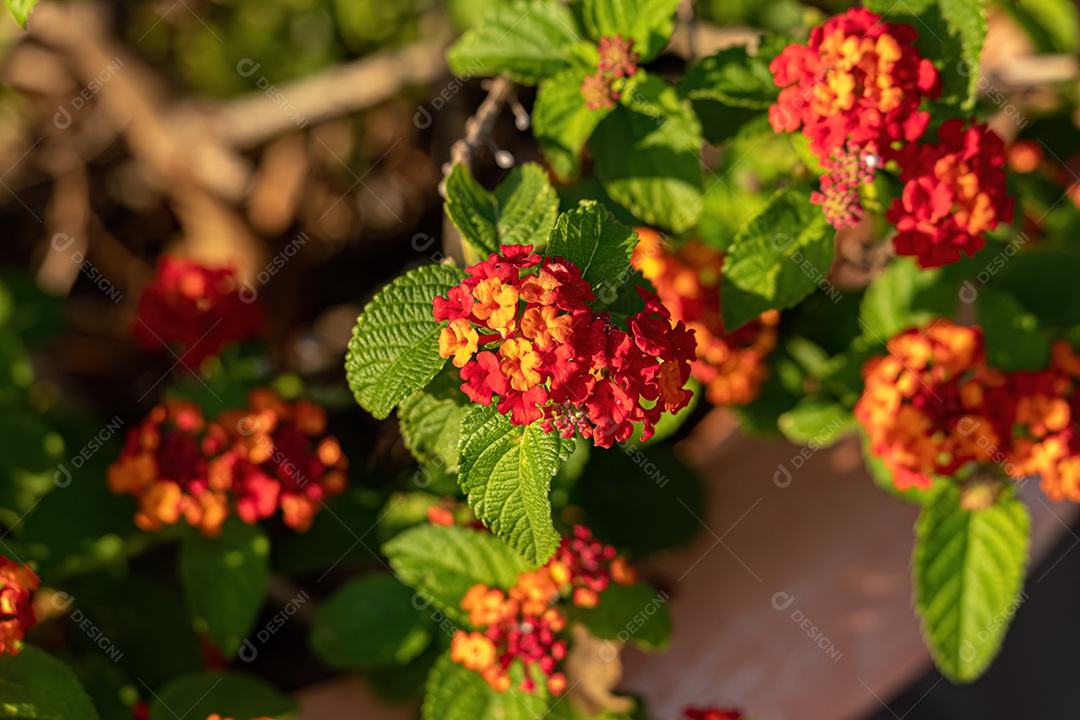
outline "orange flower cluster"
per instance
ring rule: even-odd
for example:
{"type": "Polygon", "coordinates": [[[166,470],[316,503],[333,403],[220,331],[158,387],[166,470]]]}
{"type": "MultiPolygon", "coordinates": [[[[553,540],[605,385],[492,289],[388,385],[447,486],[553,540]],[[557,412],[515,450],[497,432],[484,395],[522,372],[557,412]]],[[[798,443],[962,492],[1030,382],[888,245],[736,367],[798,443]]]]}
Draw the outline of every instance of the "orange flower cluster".
{"type": "Polygon", "coordinates": [[[547,689],[554,695],[561,695],[566,689],[566,676],[555,668],[566,656],[567,642],[559,636],[566,627],[566,617],[557,605],[565,598],[578,607],[595,607],[611,580],[626,585],[636,582],[636,574],[612,547],[595,540],[587,528],[576,526],[572,538],[564,538],[559,550],[548,563],[536,570],[521,573],[513,587],[506,591],[481,584],[474,585],[464,596],[461,607],[468,613],[470,623],[481,631],[457,631],[451,641],[451,660],[480,673],[488,684],[499,693],[509,690],[511,685],[508,669],[515,660],[520,660],[526,671],[521,689],[530,692],[536,688],[530,670],[534,665],[547,677],[547,689]]]}
{"type": "Polygon", "coordinates": [[[6,652],[12,655],[19,653],[21,643],[28,629],[36,625],[37,620],[31,599],[31,592],[38,590],[39,581],[35,573],[26,566],[0,555],[0,655],[6,652]]]}
{"type": "Polygon", "coordinates": [[[145,420],[129,432],[120,458],[108,468],[109,487],[114,493],[133,495],[140,504],[134,520],[140,528],[151,532],[176,523],[182,518],[207,536],[217,536],[223,523],[232,512],[249,525],[271,516],[280,508],[286,525],[300,531],[307,530],[324,497],[342,493],[347,483],[347,461],[335,437],[326,435],[325,410],[309,402],[286,403],[273,389],[259,389],[250,393],[248,409],[224,411],[217,419],[209,423],[198,406],[182,400],[168,400],[153,409],[145,420]]]}
{"type": "Polygon", "coordinates": [[[888,341],[889,356],[870,359],[862,369],[866,387],[854,414],[869,436],[871,452],[882,458],[898,489],[929,488],[932,475],[950,476],[969,463],[996,465],[1014,479],[1040,475],[1044,492],[1053,499],[1069,498],[1080,502],[1080,359],[1065,342],[1054,343],[1050,369],[1007,373],[987,366],[981,328],[957,326],[941,318],[925,329],[910,329],[888,341]]]}
{"type": "Polygon", "coordinates": [[[675,250],[667,246],[658,232],[649,228],[637,228],[639,239],[631,260],[633,267],[652,283],[665,307],[669,309],[673,321],[683,321],[687,328],[694,331],[697,344],[697,360],[691,363],[691,374],[705,385],[707,400],[718,405],[745,405],[755,398],[768,374],[765,358],[777,344],[779,313],[775,310],[766,311],[757,319],[729,333],[724,331],[720,303],[720,289],[723,255],[695,239],[675,250]]]}

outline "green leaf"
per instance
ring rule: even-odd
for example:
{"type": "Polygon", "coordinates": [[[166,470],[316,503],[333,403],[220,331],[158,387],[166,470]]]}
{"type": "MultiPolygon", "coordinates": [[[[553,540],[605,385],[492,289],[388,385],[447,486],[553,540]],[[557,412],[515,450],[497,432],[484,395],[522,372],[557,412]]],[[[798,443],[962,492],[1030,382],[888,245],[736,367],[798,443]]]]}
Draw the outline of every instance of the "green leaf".
{"type": "Polygon", "coordinates": [[[764,110],[776,101],[779,90],[774,82],[766,60],[758,56],[751,56],[745,47],[735,47],[722,50],[711,56],[702,59],[691,66],[678,85],[681,94],[694,100],[714,100],[731,107],[764,110]]]}
{"type": "Polygon", "coordinates": [[[62,662],[34,646],[24,645],[18,655],[0,654],[0,718],[15,720],[99,720],[99,716],[92,702],[73,672],[62,662]]]}
{"type": "Polygon", "coordinates": [[[798,188],[789,188],[776,193],[763,212],[739,230],[725,258],[721,298],[724,325],[730,331],[740,327],[770,308],[791,308],[809,294],[824,280],[833,259],[834,232],[828,225],[820,208],[810,203],[808,195],[798,188]]]}
{"type": "Polygon", "coordinates": [[[573,68],[562,71],[552,78],[543,80],[540,84],[532,114],[533,133],[547,161],[558,178],[569,182],[580,174],[583,148],[601,121],[613,111],[609,108],[588,109],[580,89],[586,73],[580,69],[573,68]]]}
{"type": "Polygon", "coordinates": [[[571,620],[580,622],[596,637],[602,640],[617,640],[630,643],[648,650],[664,650],[669,643],[672,630],[672,620],[667,606],[668,594],[642,583],[626,586],[613,583],[600,594],[600,601],[596,608],[589,609],[573,607],[569,610],[571,620]]]}
{"type": "Polygon", "coordinates": [[[916,528],[916,541],[912,564],[915,589],[915,608],[922,620],[923,633],[937,667],[954,683],[970,682],[980,676],[999,651],[1007,625],[1021,600],[1030,531],[1028,513],[1011,488],[1007,488],[994,507],[979,511],[964,510],[960,505],[960,489],[956,483],[943,483],[931,496],[921,512],[916,528]]]}
{"type": "Polygon", "coordinates": [[[461,622],[467,622],[467,616],[460,608],[461,599],[473,585],[480,583],[493,587],[509,588],[515,584],[519,574],[534,567],[499,539],[488,533],[457,526],[422,525],[406,531],[386,543],[382,549],[395,573],[402,581],[419,592],[447,615],[461,622]]]}
{"type": "Polygon", "coordinates": [[[583,279],[587,281],[597,299],[594,309],[602,309],[610,305],[618,298],[618,293],[630,273],[630,257],[637,240],[636,231],[620,223],[609,210],[595,201],[583,200],[578,207],[561,214],[557,220],[547,247],[547,255],[560,256],[577,265],[581,270],[583,279]]]}
{"type": "Polygon", "coordinates": [[[1048,368],[1050,357],[1050,339],[1039,327],[1039,320],[1033,313],[1029,312],[1012,296],[1006,293],[984,288],[978,292],[978,320],[983,330],[987,362],[992,366],[1008,372],[1027,370],[1035,371],[1048,368]]]}
{"type": "Polygon", "coordinates": [[[551,185],[546,172],[536,163],[528,163],[513,169],[494,192],[487,191],[472,176],[468,168],[455,164],[446,182],[447,199],[445,206],[447,214],[473,250],[477,261],[486,259],[490,253],[498,252],[501,245],[528,244],[541,247],[555,220],[559,202],[557,194],[551,185]]]}
{"type": "Polygon", "coordinates": [[[943,94],[948,96],[948,87],[957,81],[963,84],[966,89],[961,98],[961,108],[965,111],[970,111],[976,104],[981,53],[988,28],[985,6],[981,0],[938,0],[937,4],[940,15],[949,36],[948,41],[959,43],[960,51],[959,64],[946,63],[942,81],[946,89],[943,94]]]}
{"type": "Polygon", "coordinates": [[[531,85],[546,77],[553,76],[568,66],[567,48],[579,40],[579,27],[571,11],[561,3],[550,0],[538,0],[496,6],[458,40],[448,51],[448,60],[451,70],[458,76],[505,75],[520,83],[531,85]]]}
{"type": "Polygon", "coordinates": [[[549,496],[550,483],[561,463],[573,451],[573,441],[543,431],[538,424],[519,426],[511,424],[509,417],[501,413],[493,406],[474,406],[462,422],[459,458],[459,480],[477,517],[531,563],[542,564],[556,551],[561,539],[553,526],[549,496]]]}
{"type": "Polygon", "coordinates": [[[25,29],[31,12],[36,5],[38,0],[6,0],[7,6],[19,24],[25,29]]]}
{"type": "Polygon", "coordinates": [[[456,372],[443,372],[425,388],[402,401],[398,409],[399,427],[406,446],[421,464],[440,463],[447,472],[456,472],[460,424],[469,407],[468,397],[460,390],[460,378],[456,372]]]}
{"type": "Polygon", "coordinates": [[[590,141],[595,173],[608,194],[647,224],[680,233],[694,226],[701,212],[702,193],[699,154],[702,143],[701,127],[688,102],[680,98],[675,88],[656,77],[646,76],[631,90],[624,93],[623,101],[596,129],[590,141]]]}
{"type": "Polygon", "coordinates": [[[640,55],[642,64],[652,60],[663,50],[672,35],[674,27],[674,16],[680,0],[586,0],[584,4],[584,20],[588,34],[593,40],[616,35],[634,39],[634,51],[640,55]]]}
{"type": "Polygon", "coordinates": [[[261,679],[252,676],[229,672],[201,672],[183,676],[174,680],[156,694],[150,704],[149,720],[174,720],[178,717],[202,720],[215,712],[223,717],[245,720],[263,716],[281,720],[295,717],[297,710],[295,702],[261,679]]]}
{"type": "Polygon", "coordinates": [[[378,419],[386,418],[397,404],[429,383],[445,365],[446,359],[438,355],[438,337],[444,324],[435,322],[431,311],[434,296],[445,294],[465,277],[462,271],[448,265],[427,265],[396,279],[369,302],[359,316],[350,341],[346,362],[346,369],[349,385],[358,403],[378,419]]]}
{"type": "Polygon", "coordinates": [[[518,660],[507,670],[511,680],[511,691],[500,693],[491,688],[480,674],[450,660],[449,654],[445,654],[436,663],[429,675],[421,714],[422,720],[534,720],[547,717],[557,701],[561,706],[565,701],[549,698],[543,678],[535,677],[536,687],[532,693],[519,690],[525,671],[518,660]]]}
{"type": "Polygon", "coordinates": [[[236,519],[224,523],[220,537],[210,538],[192,534],[185,538],[180,550],[179,571],[190,614],[198,629],[204,630],[217,647],[229,658],[235,654],[257,619],[266,595],[269,576],[269,541],[259,526],[248,526],[236,519]]]}
{"type": "Polygon", "coordinates": [[[830,446],[838,441],[850,430],[857,426],[850,409],[837,402],[821,398],[805,397],[796,406],[779,417],[778,427],[787,439],[794,443],[810,445],[814,449],[830,446]]]}
{"type": "Polygon", "coordinates": [[[860,305],[860,323],[863,333],[870,341],[883,342],[904,330],[925,323],[938,314],[929,309],[923,299],[941,276],[940,269],[920,269],[913,258],[894,258],[884,271],[873,280],[866,290],[860,305]]]}
{"type": "Polygon", "coordinates": [[[310,643],[312,649],[328,666],[342,669],[406,664],[425,650],[432,640],[432,625],[418,608],[413,591],[389,574],[374,574],[350,582],[331,595],[317,613],[311,628],[310,643]]]}

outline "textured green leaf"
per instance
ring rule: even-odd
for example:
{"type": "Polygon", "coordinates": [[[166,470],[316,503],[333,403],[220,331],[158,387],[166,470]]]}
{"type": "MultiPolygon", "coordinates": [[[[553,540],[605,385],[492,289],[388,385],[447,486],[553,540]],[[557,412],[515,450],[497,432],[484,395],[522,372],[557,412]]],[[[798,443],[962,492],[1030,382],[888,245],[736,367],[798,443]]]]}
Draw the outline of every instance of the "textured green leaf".
{"type": "Polygon", "coordinates": [[[589,609],[573,607],[570,611],[570,619],[581,623],[596,637],[603,640],[621,640],[649,650],[664,650],[669,643],[672,630],[672,620],[667,606],[668,594],[657,590],[644,583],[625,586],[613,583],[600,594],[600,603],[594,608],[589,609]]]}
{"type": "Polygon", "coordinates": [[[722,50],[711,56],[704,58],[692,65],[679,84],[681,94],[695,100],[715,100],[727,106],[763,110],[775,101],[779,90],[773,81],[772,75],[764,58],[749,55],[745,47],[735,47],[722,50]]]}
{"type": "Polygon", "coordinates": [[[386,418],[398,403],[427,385],[445,365],[446,359],[438,355],[438,338],[443,324],[434,322],[431,305],[435,296],[445,294],[465,277],[463,271],[447,265],[429,265],[417,269],[395,280],[370,301],[359,316],[350,341],[346,364],[348,381],[358,403],[378,419],[386,418]]]}
{"type": "Polygon", "coordinates": [[[655,77],[645,77],[634,89],[624,94],[623,102],[597,128],[590,141],[596,175],[608,194],[647,224],[679,233],[692,227],[700,214],[702,193],[699,154],[702,143],[701,128],[687,101],[680,99],[674,87],[655,77]]]}
{"type": "Polygon", "coordinates": [[[558,699],[549,698],[542,678],[538,682],[534,692],[524,692],[519,689],[525,672],[517,660],[510,666],[508,673],[511,679],[511,691],[499,693],[492,689],[480,674],[450,660],[449,654],[445,654],[436,663],[429,675],[422,710],[422,720],[533,720],[548,717],[554,703],[565,704],[558,699]]]}
{"type": "Polygon", "coordinates": [[[421,464],[440,463],[447,472],[456,472],[460,424],[469,407],[468,397],[460,390],[461,381],[457,371],[440,373],[427,387],[402,401],[398,409],[399,427],[405,444],[421,464]]]}
{"type": "Polygon", "coordinates": [[[580,40],[578,23],[570,10],[555,0],[536,0],[496,6],[458,40],[448,51],[448,60],[451,70],[457,75],[506,75],[523,84],[535,84],[543,78],[553,76],[568,66],[567,48],[580,40]]]}
{"type": "Polygon", "coordinates": [[[541,246],[555,221],[559,203],[557,194],[551,185],[546,172],[536,163],[527,163],[513,169],[494,192],[487,191],[472,176],[468,169],[460,165],[455,165],[446,181],[447,200],[445,206],[447,214],[466,240],[476,251],[477,259],[484,259],[504,244],[527,244],[541,246]]]}
{"type": "Polygon", "coordinates": [[[26,28],[29,16],[31,12],[39,0],[6,0],[7,6],[22,28],[26,28]]]}
{"type": "Polygon", "coordinates": [[[586,74],[584,70],[571,68],[563,71],[554,77],[541,82],[532,114],[533,132],[547,161],[556,175],[563,180],[572,180],[580,173],[583,148],[601,121],[611,113],[611,108],[587,109],[580,87],[586,74]]]}
{"type": "Polygon", "coordinates": [[[941,277],[940,269],[920,269],[913,258],[900,257],[893,260],[880,275],[875,278],[868,287],[860,305],[860,324],[867,339],[877,342],[885,341],[907,328],[920,325],[932,318],[935,314],[919,299],[941,277]]]}
{"type": "Polygon", "coordinates": [[[18,656],[0,653],[0,718],[15,720],[98,720],[99,716],[92,702],[73,672],[62,662],[34,646],[24,645],[18,656]]]}
{"type": "Polygon", "coordinates": [[[1009,487],[993,507],[979,511],[967,511],[960,506],[960,488],[954,483],[941,483],[924,506],[916,527],[916,543],[912,563],[915,588],[915,608],[922,620],[923,633],[937,667],[953,682],[971,682],[983,673],[998,652],[1009,622],[1021,600],[1030,530],[1027,510],[1015,495],[1009,487]]]}
{"type": "Polygon", "coordinates": [[[214,713],[239,720],[264,716],[279,720],[287,720],[296,716],[297,708],[293,700],[259,678],[232,672],[201,672],[180,677],[170,683],[156,694],[150,704],[149,720],[174,720],[178,717],[203,719],[214,713]]]}
{"type": "Polygon", "coordinates": [[[810,203],[808,195],[797,187],[777,192],[760,215],[742,227],[737,233],[725,258],[721,298],[724,325],[730,331],[740,327],[770,308],[791,308],[815,289],[824,279],[832,262],[834,249],[834,232],[828,225],[820,208],[810,203]]]}
{"type": "Polygon", "coordinates": [[[967,91],[963,94],[961,106],[963,110],[969,111],[974,107],[977,97],[977,88],[981,53],[988,28],[987,12],[982,0],[938,0],[938,9],[951,41],[960,43],[960,61],[954,66],[947,63],[943,73],[943,83],[947,89],[954,79],[965,85],[967,91]]]}
{"type": "Polygon", "coordinates": [[[603,206],[594,201],[584,199],[578,207],[561,214],[557,220],[547,247],[547,255],[563,257],[581,268],[582,276],[590,285],[597,299],[594,305],[598,310],[610,305],[618,298],[619,288],[623,286],[630,272],[630,257],[637,240],[636,231],[622,224],[603,206]]]}
{"type": "Polygon", "coordinates": [[[312,650],[329,666],[342,669],[393,665],[404,665],[422,653],[432,640],[432,625],[414,602],[414,593],[394,577],[386,574],[374,574],[352,581],[338,590],[320,607],[311,628],[310,643],[312,650]]]}
{"type": "Polygon", "coordinates": [[[247,525],[235,519],[225,523],[219,537],[209,538],[193,534],[185,538],[180,550],[179,569],[190,614],[197,626],[203,628],[218,648],[228,657],[234,655],[258,618],[267,591],[269,575],[269,542],[260,527],[247,525]]]}
{"type": "Polygon", "coordinates": [[[467,622],[467,617],[460,608],[461,599],[472,585],[480,583],[493,587],[509,588],[514,585],[519,574],[534,567],[492,534],[456,526],[447,527],[430,525],[422,525],[406,531],[385,544],[382,549],[397,576],[447,615],[461,622],[467,622]]]}
{"type": "Polygon", "coordinates": [[[586,0],[584,4],[584,19],[588,35],[595,40],[616,35],[634,39],[634,49],[641,57],[641,62],[648,62],[659,55],[670,39],[674,28],[674,16],[680,0],[586,0]]]}
{"type": "Polygon", "coordinates": [[[499,413],[494,405],[473,407],[462,422],[459,458],[459,481],[475,514],[488,527],[530,562],[540,564],[546,561],[558,547],[560,538],[553,525],[548,494],[552,477],[573,449],[573,441],[545,432],[536,424],[525,426],[512,425],[508,416],[499,413]]]}

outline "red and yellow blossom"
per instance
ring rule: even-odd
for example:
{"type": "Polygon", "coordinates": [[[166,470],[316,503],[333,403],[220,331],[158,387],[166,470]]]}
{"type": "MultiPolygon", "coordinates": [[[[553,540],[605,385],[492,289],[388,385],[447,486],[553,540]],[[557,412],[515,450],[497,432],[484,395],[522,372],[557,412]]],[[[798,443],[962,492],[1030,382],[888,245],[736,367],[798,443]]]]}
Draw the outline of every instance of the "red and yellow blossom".
{"type": "Polygon", "coordinates": [[[140,504],[134,520],[141,529],[155,531],[183,520],[208,536],[216,536],[225,520],[233,513],[249,525],[281,511],[286,525],[300,531],[307,529],[325,497],[341,493],[345,489],[347,462],[335,437],[326,435],[325,411],[306,400],[288,404],[273,390],[263,389],[251,392],[248,410],[228,410],[209,423],[198,406],[182,400],[169,400],[153,409],[148,417],[128,434],[124,449],[108,471],[109,487],[114,493],[132,495],[140,504]]]}
{"type": "Polygon", "coordinates": [[[1080,359],[1068,344],[1060,341],[1052,346],[1052,366],[1043,370],[1005,373],[986,365],[981,329],[977,327],[959,327],[946,320],[936,320],[928,329],[910,329],[888,341],[889,356],[870,359],[863,368],[866,388],[855,409],[855,416],[869,435],[870,451],[882,459],[898,489],[929,487],[931,475],[949,476],[970,463],[996,466],[1015,480],[1038,475],[1043,491],[1054,500],[1066,498],[1080,502],[1080,359]]]}
{"type": "Polygon", "coordinates": [[[17,655],[26,632],[37,623],[37,619],[30,594],[38,589],[39,581],[35,573],[28,567],[6,557],[0,555],[0,655],[6,652],[12,655],[17,655]]]}
{"type": "Polygon", "coordinates": [[[620,584],[636,583],[636,575],[623,558],[617,556],[615,549],[596,540],[587,528],[576,525],[571,538],[564,538],[557,553],[543,567],[519,574],[513,587],[506,591],[481,584],[473,585],[464,596],[460,605],[477,631],[457,630],[451,642],[451,660],[479,673],[498,693],[510,690],[509,668],[515,660],[520,661],[526,670],[522,690],[533,691],[532,668],[537,668],[546,678],[547,690],[554,695],[562,695],[567,685],[565,674],[557,671],[558,664],[567,656],[567,641],[560,636],[566,627],[566,617],[558,604],[566,600],[579,607],[595,607],[600,599],[599,595],[612,580],[620,584]]]}
{"type": "Polygon", "coordinates": [[[999,223],[1010,223],[1013,216],[1013,199],[1006,195],[1004,170],[1005,154],[1003,141],[987,126],[977,124],[965,129],[962,120],[954,119],[945,122],[939,130],[939,144],[907,145],[898,155],[904,187],[902,196],[895,199],[887,214],[888,221],[896,225],[898,232],[893,241],[897,254],[916,257],[922,268],[936,267],[959,260],[962,253],[970,257],[985,245],[985,233],[997,227],[999,223]]]}
{"type": "Polygon", "coordinates": [[[596,299],[577,266],[561,257],[542,258],[528,246],[503,246],[500,252],[467,269],[468,279],[432,303],[435,321],[449,321],[441,332],[439,351],[461,369],[462,389],[472,401],[488,406],[492,403],[517,426],[541,421],[545,430],[569,437],[578,434],[605,448],[629,438],[637,422],[643,426],[643,438],[649,438],[662,412],[675,412],[689,403],[690,393],[684,390],[695,351],[692,331],[672,316],[656,297],[638,287],[646,309],[630,316],[625,330],[617,326],[608,314],[590,311],[588,304],[596,299]]]}
{"type": "Polygon", "coordinates": [[[720,307],[720,289],[723,255],[695,239],[676,250],[667,247],[658,232],[649,228],[638,228],[639,241],[632,255],[632,265],[653,284],[659,297],[675,321],[681,321],[695,334],[697,360],[691,363],[691,374],[705,385],[707,399],[717,405],[741,405],[751,402],[758,394],[761,384],[769,376],[764,357],[776,346],[779,312],[771,310],[731,333],[725,332],[720,307]]]}
{"type": "Polygon", "coordinates": [[[227,344],[256,337],[264,331],[265,317],[254,295],[248,300],[242,291],[234,270],[228,267],[210,268],[193,261],[165,255],[160,261],[154,279],[140,296],[137,318],[132,330],[138,342],[148,350],[161,350],[163,345],[178,345],[180,362],[190,367],[198,367],[204,359],[217,354],[227,344]]]}
{"type": "Polygon", "coordinates": [[[882,17],[862,8],[853,8],[813,29],[807,45],[791,44],[769,64],[775,84],[781,88],[777,102],[769,110],[770,123],[776,132],[794,132],[800,129],[809,138],[811,151],[823,161],[849,143],[859,148],[873,142],[887,157],[894,142],[915,140],[923,134],[930,116],[918,110],[923,98],[936,98],[940,93],[938,74],[929,60],[921,57],[914,44],[918,34],[911,26],[884,21],[882,17]]]}

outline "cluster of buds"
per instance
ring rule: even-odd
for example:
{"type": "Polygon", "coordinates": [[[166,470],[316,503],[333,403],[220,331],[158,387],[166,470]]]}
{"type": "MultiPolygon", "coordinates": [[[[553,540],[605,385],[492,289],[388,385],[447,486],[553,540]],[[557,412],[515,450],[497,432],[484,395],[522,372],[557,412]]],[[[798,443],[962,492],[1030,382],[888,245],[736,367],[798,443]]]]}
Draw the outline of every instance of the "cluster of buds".
{"type": "Polygon", "coordinates": [[[869,359],[863,370],[866,388],[854,411],[869,437],[871,452],[882,458],[898,489],[929,488],[933,475],[950,476],[969,464],[997,467],[1015,480],[1040,475],[1044,492],[1055,500],[1067,497],[1080,502],[1080,360],[1066,342],[1054,343],[1051,367],[1040,371],[1003,372],[987,365],[981,328],[961,327],[941,318],[925,329],[911,329],[888,340],[889,356],[869,359]]]}
{"type": "Polygon", "coordinates": [[[32,603],[31,593],[38,589],[39,581],[35,573],[26,566],[0,555],[0,655],[6,652],[12,655],[17,655],[26,632],[38,622],[32,603]]]}
{"type": "Polygon", "coordinates": [[[264,331],[265,317],[254,296],[246,298],[233,269],[228,267],[210,268],[193,261],[165,255],[161,260],[151,284],[142,292],[133,331],[138,342],[148,350],[159,350],[164,346],[176,345],[179,351],[179,361],[190,367],[198,367],[206,358],[216,355],[227,344],[256,337],[264,331]]]}
{"type": "Polygon", "coordinates": [[[697,358],[691,365],[691,374],[704,384],[707,400],[718,405],[745,405],[755,398],[768,374],[765,358],[777,343],[779,311],[769,310],[753,321],[729,333],[724,329],[720,303],[720,288],[724,256],[695,239],[674,250],[667,246],[658,232],[648,228],[638,228],[639,241],[632,255],[632,264],[656,289],[658,295],[675,320],[684,322],[694,333],[697,346],[697,358]]]}
{"type": "Polygon", "coordinates": [[[286,525],[298,531],[307,530],[324,497],[342,493],[347,485],[347,461],[335,437],[326,435],[326,411],[308,401],[286,402],[273,390],[261,389],[251,392],[247,409],[223,411],[216,420],[208,422],[199,406],[180,400],[168,400],[153,409],[148,417],[128,433],[123,451],[107,472],[110,489],[115,493],[133,495],[140,505],[134,520],[140,528],[153,532],[182,519],[208,536],[217,536],[224,521],[233,513],[249,525],[272,516],[280,509],[286,525]]]}
{"type": "Polygon", "coordinates": [[[512,687],[508,670],[515,660],[520,660],[526,672],[521,689],[532,692],[535,688],[533,667],[545,676],[548,692],[559,696],[566,690],[566,676],[556,668],[566,655],[568,642],[561,635],[566,627],[566,616],[558,605],[565,600],[579,607],[593,608],[599,603],[601,592],[613,582],[626,585],[636,582],[635,573],[613,547],[596,541],[587,527],[575,526],[571,538],[564,538],[558,552],[543,567],[519,574],[514,586],[507,591],[478,584],[469,589],[462,601],[462,609],[468,613],[470,624],[479,629],[469,632],[458,630],[451,641],[451,660],[481,674],[491,687],[501,693],[512,687]]]}
{"type": "Polygon", "coordinates": [[[434,301],[434,320],[448,322],[439,337],[439,355],[452,359],[464,382],[461,387],[471,400],[487,406],[496,401],[498,410],[518,426],[540,421],[545,431],[592,439],[596,446],[607,447],[630,438],[636,422],[642,425],[642,440],[649,438],[663,411],[674,413],[687,405],[692,395],[685,387],[695,355],[694,335],[680,320],[675,322],[657,297],[639,287],[646,309],[629,316],[627,330],[618,329],[609,314],[591,311],[588,304],[596,298],[577,265],[559,257],[542,258],[529,246],[503,245],[500,253],[466,269],[468,279],[434,301]]]}
{"type": "Polygon", "coordinates": [[[631,38],[623,39],[621,35],[610,36],[599,39],[599,60],[596,73],[585,77],[581,89],[587,108],[593,110],[611,108],[620,97],[619,82],[632,76],[638,71],[637,63],[641,57],[632,50],[634,42],[631,38]]]}
{"type": "Polygon", "coordinates": [[[921,267],[936,267],[959,260],[962,254],[972,255],[985,244],[984,233],[1012,219],[1012,201],[1005,196],[1003,166],[1005,161],[1003,142],[986,125],[974,124],[966,128],[962,120],[951,120],[941,125],[938,144],[916,142],[927,128],[929,114],[918,109],[924,100],[940,96],[938,71],[915,49],[916,31],[908,25],[890,23],[866,9],[856,7],[812,30],[808,45],[791,44],[769,64],[775,82],[781,89],[777,103],[770,108],[770,121],[776,133],[802,131],[826,172],[812,201],[823,206],[827,218],[834,227],[854,226],[863,215],[859,187],[872,182],[875,172],[887,162],[895,162],[904,185],[902,196],[895,199],[888,211],[888,220],[899,228],[894,243],[897,254],[916,257],[921,267]]]}

